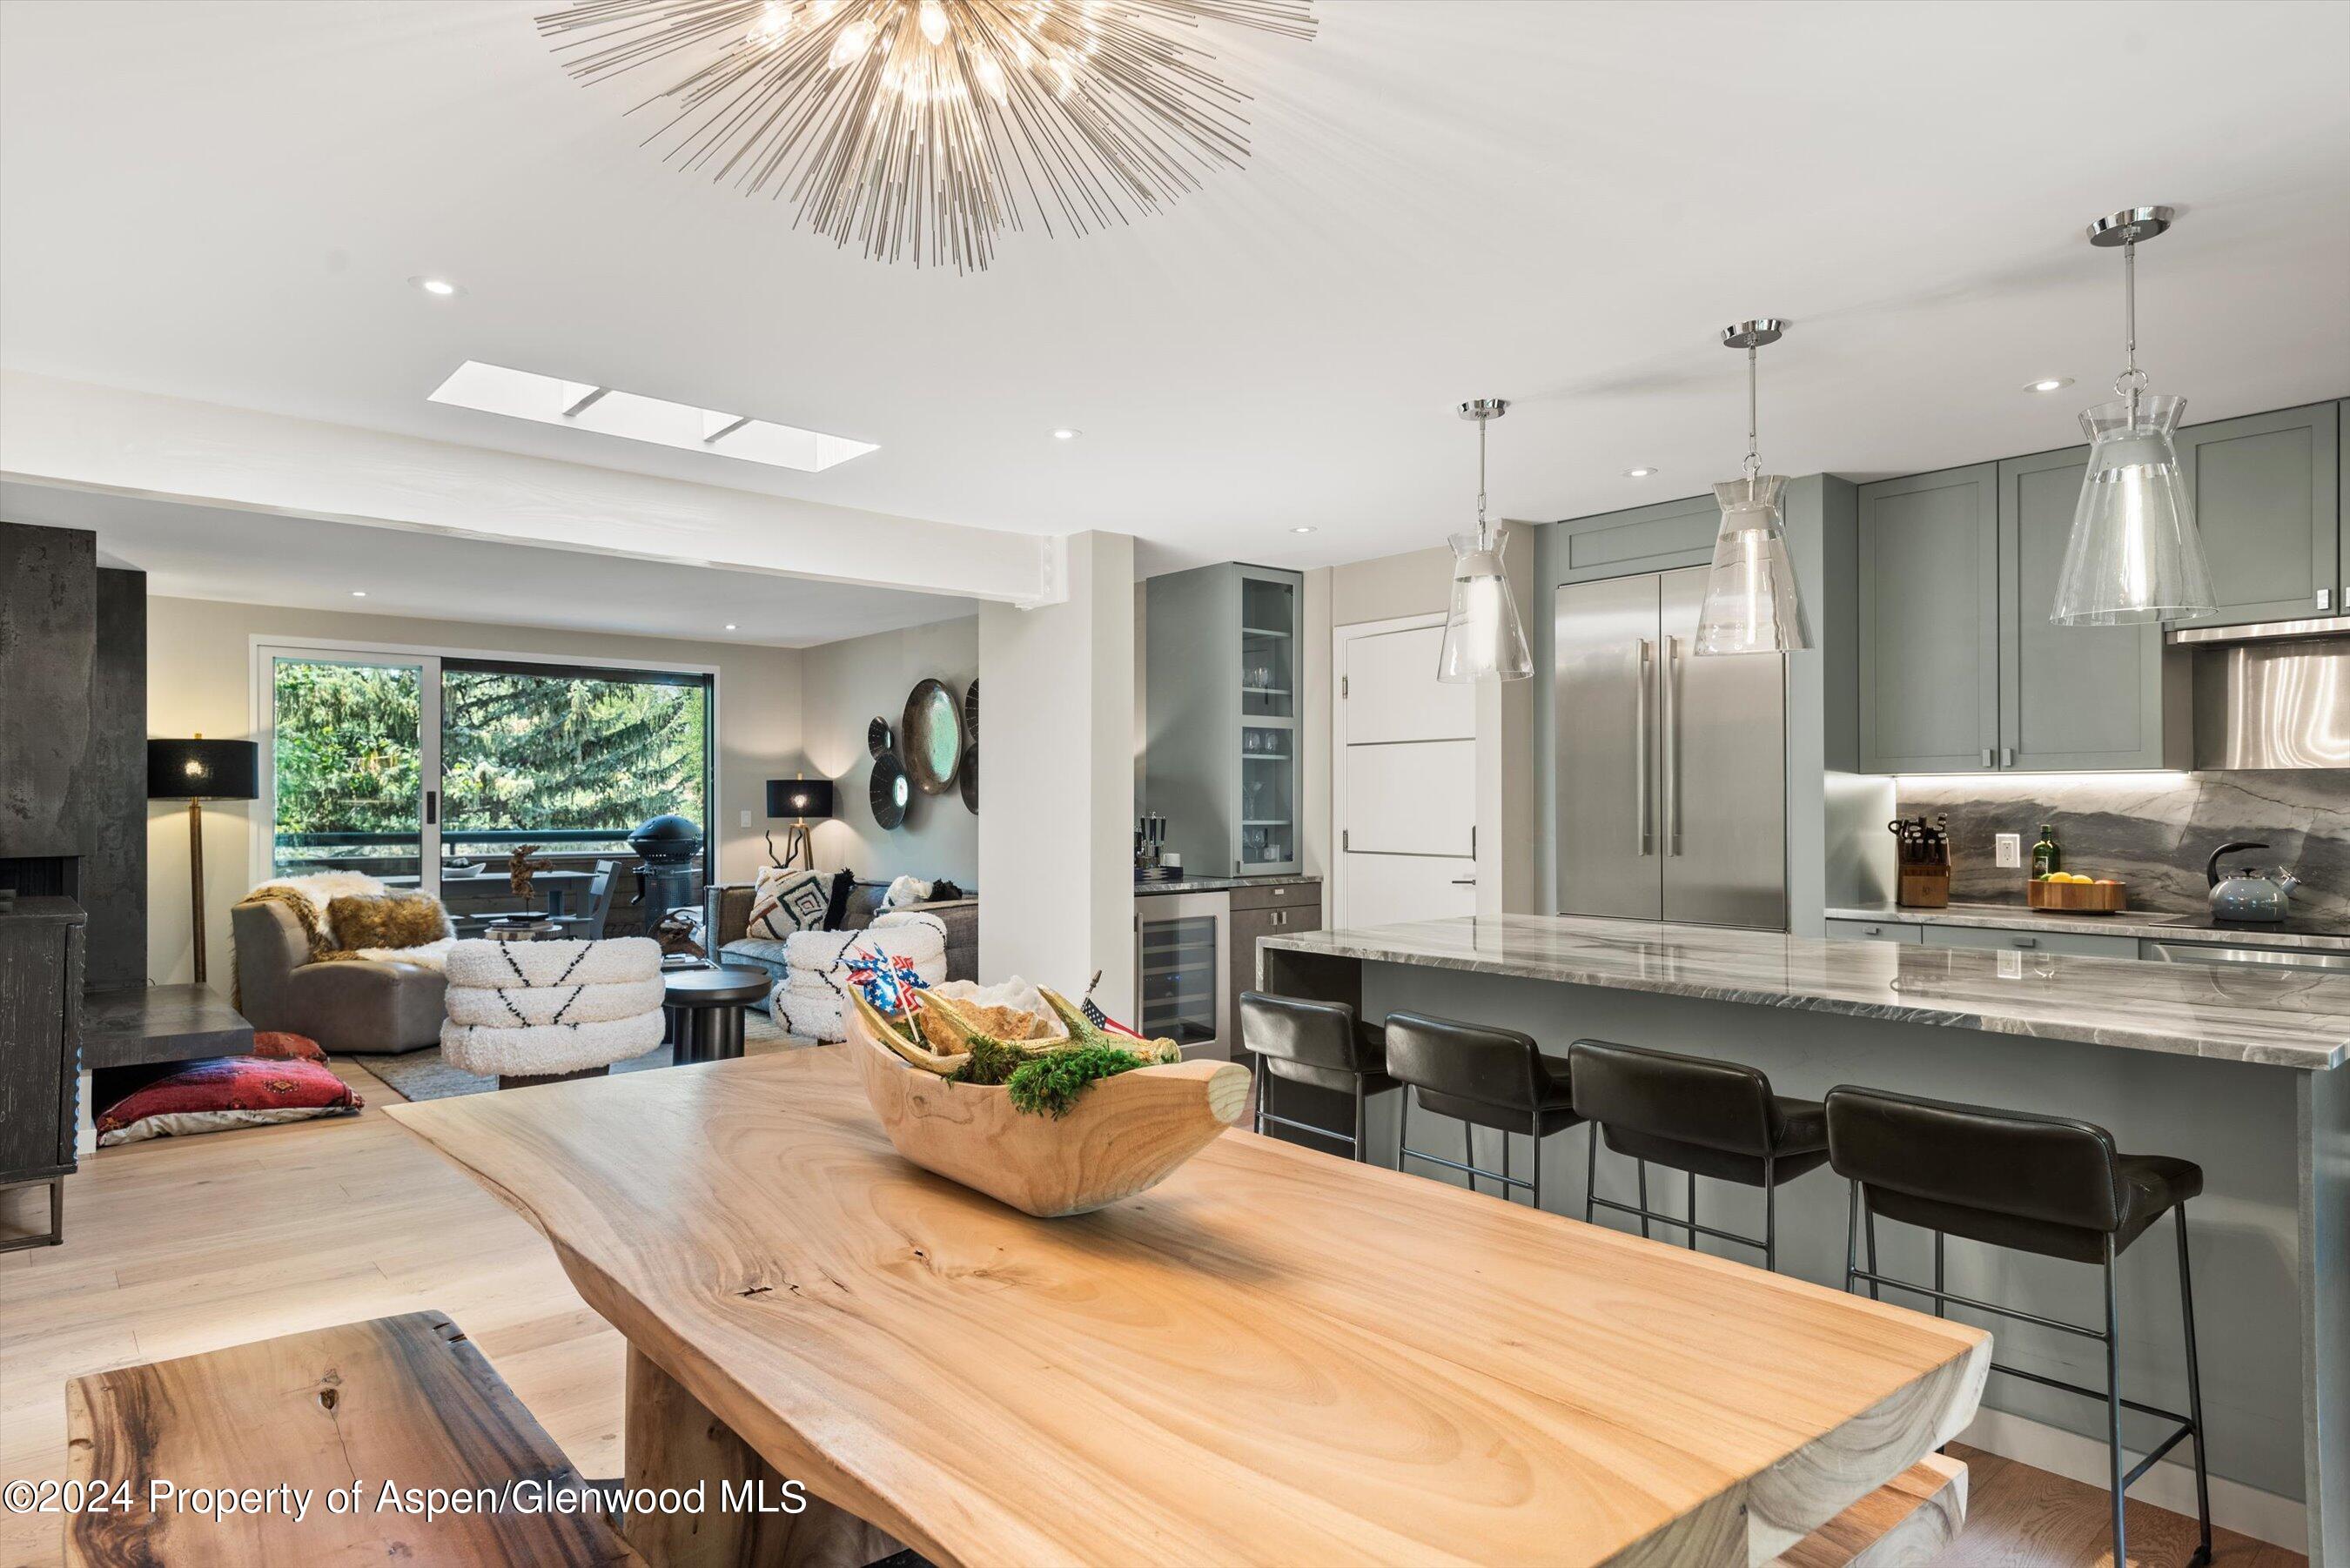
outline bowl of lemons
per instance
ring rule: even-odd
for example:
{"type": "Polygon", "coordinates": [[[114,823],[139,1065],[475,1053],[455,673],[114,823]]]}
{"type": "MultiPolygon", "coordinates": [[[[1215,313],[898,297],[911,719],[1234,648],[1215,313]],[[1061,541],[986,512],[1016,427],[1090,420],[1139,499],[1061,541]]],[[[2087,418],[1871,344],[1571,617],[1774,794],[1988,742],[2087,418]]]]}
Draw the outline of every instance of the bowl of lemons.
{"type": "Polygon", "coordinates": [[[2060,871],[2034,877],[2027,883],[2027,904],[2032,909],[2080,914],[2109,914],[2120,912],[2126,908],[2126,884],[2116,879],[2094,877],[2085,874],[2060,871]]]}

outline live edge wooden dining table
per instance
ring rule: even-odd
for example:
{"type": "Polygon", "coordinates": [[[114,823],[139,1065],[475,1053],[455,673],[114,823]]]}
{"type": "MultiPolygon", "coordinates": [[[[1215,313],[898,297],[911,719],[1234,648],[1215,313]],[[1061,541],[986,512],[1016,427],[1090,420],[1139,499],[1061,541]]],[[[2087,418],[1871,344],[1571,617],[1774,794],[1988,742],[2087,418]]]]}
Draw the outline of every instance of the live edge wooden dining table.
{"type": "Polygon", "coordinates": [[[838,1045],[394,1107],[390,1113],[528,1218],[585,1299],[629,1341],[624,1458],[629,1490],[705,1484],[706,1511],[631,1511],[623,1529],[650,1564],[872,1562],[902,1542],[939,1564],[1154,1563],[1764,1563],[1955,1436],[1976,1410],[1990,1345],[1981,1331],[1461,1189],[1230,1129],[1157,1189],[1088,1216],[1036,1220],[909,1165],[888,1144],[838,1045]],[[764,1482],[772,1506],[797,1481],[811,1502],[800,1514],[720,1509],[723,1482],[764,1482]]]}

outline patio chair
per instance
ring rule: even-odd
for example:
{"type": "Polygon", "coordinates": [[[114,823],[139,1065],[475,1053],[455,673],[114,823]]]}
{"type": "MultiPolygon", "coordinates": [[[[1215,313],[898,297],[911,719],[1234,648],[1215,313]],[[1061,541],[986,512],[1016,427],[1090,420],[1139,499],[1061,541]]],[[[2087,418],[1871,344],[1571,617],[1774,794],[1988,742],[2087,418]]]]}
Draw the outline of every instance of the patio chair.
{"type": "Polygon", "coordinates": [[[564,938],[574,940],[598,940],[604,938],[616,888],[620,879],[619,860],[600,859],[596,862],[594,877],[587,890],[585,913],[575,916],[553,917],[553,922],[563,929],[564,938]]]}

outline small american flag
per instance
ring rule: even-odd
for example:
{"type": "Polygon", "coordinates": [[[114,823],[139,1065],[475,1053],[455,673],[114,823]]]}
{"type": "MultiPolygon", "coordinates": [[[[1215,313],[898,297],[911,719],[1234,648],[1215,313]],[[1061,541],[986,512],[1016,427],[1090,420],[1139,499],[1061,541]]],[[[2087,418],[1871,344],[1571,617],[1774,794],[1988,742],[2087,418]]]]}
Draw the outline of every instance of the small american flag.
{"type": "Polygon", "coordinates": [[[913,1009],[915,991],[927,988],[928,982],[920,977],[911,958],[877,953],[851,958],[846,966],[848,979],[857,986],[872,1006],[888,1016],[900,1016],[913,1009]]]}

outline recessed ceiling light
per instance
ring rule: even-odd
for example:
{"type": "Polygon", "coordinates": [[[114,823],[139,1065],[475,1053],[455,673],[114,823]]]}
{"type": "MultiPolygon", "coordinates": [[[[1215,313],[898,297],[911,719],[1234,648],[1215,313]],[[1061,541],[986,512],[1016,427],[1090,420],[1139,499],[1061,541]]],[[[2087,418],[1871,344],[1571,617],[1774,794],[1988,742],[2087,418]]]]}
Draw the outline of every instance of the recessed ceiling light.
{"type": "Polygon", "coordinates": [[[1311,535],[1317,531],[1316,527],[1312,525],[1299,525],[1292,528],[1292,533],[1299,535],[1311,535]]]}
{"type": "Polygon", "coordinates": [[[351,590],[351,597],[363,598],[369,596],[366,590],[351,590]]]}
{"type": "Polygon", "coordinates": [[[1069,441],[1076,438],[1083,432],[1073,428],[1062,427],[1054,430],[1051,433],[1054,439],[1061,441],[1069,441]]]}
{"type": "Polygon", "coordinates": [[[736,623],[725,623],[723,628],[728,631],[733,631],[737,629],[736,623]]]}
{"type": "Polygon", "coordinates": [[[409,278],[411,285],[426,294],[442,298],[454,297],[465,292],[462,286],[444,278],[419,275],[409,278]]]}
{"type": "Polygon", "coordinates": [[[2055,377],[2040,379],[2026,384],[2023,389],[2029,392],[2044,394],[2054,392],[2074,384],[2074,377],[2055,377]]]}
{"type": "Polygon", "coordinates": [[[1624,476],[1638,479],[1651,477],[1659,471],[1651,466],[1636,466],[1624,471],[1624,476]]]}
{"type": "Polygon", "coordinates": [[[615,389],[468,360],[452,372],[430,396],[430,400],[595,433],[816,473],[879,449],[875,444],[755,419],[746,415],[691,406],[615,389]]]}

